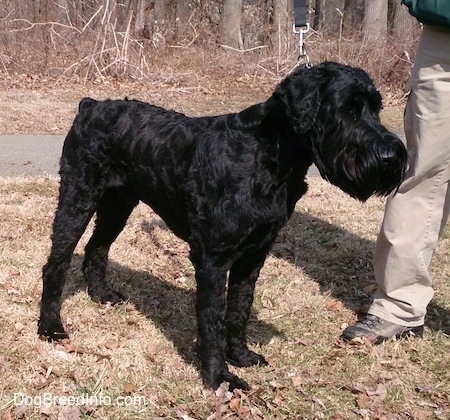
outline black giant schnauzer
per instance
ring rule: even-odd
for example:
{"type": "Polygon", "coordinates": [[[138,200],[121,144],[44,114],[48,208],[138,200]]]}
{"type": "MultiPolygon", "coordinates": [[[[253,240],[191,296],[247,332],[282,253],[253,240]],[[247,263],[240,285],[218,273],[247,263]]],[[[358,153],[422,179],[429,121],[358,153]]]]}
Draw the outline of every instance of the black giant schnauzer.
{"type": "Polygon", "coordinates": [[[79,111],[65,141],[61,158],[59,202],[53,226],[51,253],[43,270],[43,290],[38,333],[49,339],[67,338],[60,316],[62,290],[73,251],[91,218],[96,212],[96,227],[86,247],[83,268],[90,296],[96,301],[117,303],[124,297],[112,289],[105,280],[105,270],[110,246],[124,227],[129,215],[140,200],[152,207],[174,233],[189,243],[197,286],[196,309],[198,328],[198,350],[202,365],[202,378],[207,386],[217,388],[222,381],[228,381],[231,388],[249,389],[248,384],[228,371],[226,361],[240,367],[266,363],[264,357],[250,350],[246,343],[246,328],[259,272],[278,233],[291,216],[297,201],[307,190],[305,175],[314,162],[323,177],[353,197],[363,201],[374,195],[387,195],[400,185],[407,163],[407,154],[402,141],[380,124],[381,97],[368,75],[360,69],[328,62],[310,68],[298,69],[282,81],[268,100],[234,114],[195,118],[134,100],[109,100],[100,102],[86,98],[79,103],[79,111]]]}

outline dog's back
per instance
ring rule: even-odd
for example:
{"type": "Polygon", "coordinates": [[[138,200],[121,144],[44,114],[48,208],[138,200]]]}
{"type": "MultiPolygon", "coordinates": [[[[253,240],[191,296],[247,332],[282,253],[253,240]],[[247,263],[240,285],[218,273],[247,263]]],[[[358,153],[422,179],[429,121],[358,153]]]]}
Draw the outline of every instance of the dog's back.
{"type": "MultiPolygon", "coordinates": [[[[239,206],[249,206],[254,200],[265,201],[254,207],[264,209],[273,205],[273,195],[268,205],[264,193],[252,194],[255,188],[277,184],[267,167],[268,153],[261,153],[261,148],[266,148],[254,134],[258,127],[243,121],[244,117],[233,114],[196,118],[191,118],[177,112],[135,100],[113,100],[99,101],[89,98],[85,98],[80,101],[78,114],[66,139],[61,160],[61,177],[73,178],[75,172],[89,170],[90,182],[100,190],[111,188],[129,189],[140,200],[151,206],[177,235],[186,240],[190,232],[187,218],[189,205],[198,217],[225,219],[231,217],[223,207],[239,201],[239,206]],[[235,194],[236,185],[241,187],[241,194],[235,194]]],[[[262,217],[255,208],[251,213],[252,218],[262,217]]]]}

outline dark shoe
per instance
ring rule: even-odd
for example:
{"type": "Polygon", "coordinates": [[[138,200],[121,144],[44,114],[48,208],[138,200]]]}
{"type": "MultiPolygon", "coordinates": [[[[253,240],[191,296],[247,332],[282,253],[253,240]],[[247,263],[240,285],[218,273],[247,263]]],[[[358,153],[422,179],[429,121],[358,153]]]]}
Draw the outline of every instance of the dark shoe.
{"type": "Polygon", "coordinates": [[[379,344],[393,337],[399,338],[408,337],[422,336],[423,332],[423,326],[413,327],[407,327],[389,322],[378,317],[377,316],[368,314],[367,316],[358,321],[355,325],[347,327],[343,332],[341,336],[344,340],[349,341],[358,338],[365,338],[374,344],[379,344]]]}

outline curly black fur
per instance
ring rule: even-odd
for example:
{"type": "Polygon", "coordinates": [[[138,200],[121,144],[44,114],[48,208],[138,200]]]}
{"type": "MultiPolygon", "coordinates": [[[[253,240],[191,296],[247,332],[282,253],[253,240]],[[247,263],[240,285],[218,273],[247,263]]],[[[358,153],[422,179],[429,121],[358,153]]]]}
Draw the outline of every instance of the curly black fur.
{"type": "Polygon", "coordinates": [[[255,281],[278,232],[291,216],[297,201],[308,189],[304,179],[310,165],[316,164],[322,176],[352,196],[364,201],[373,194],[386,195],[398,187],[405,171],[408,156],[401,140],[380,124],[381,96],[366,73],[362,70],[334,63],[324,63],[308,69],[299,69],[282,81],[268,100],[237,113],[212,117],[190,118],[182,114],[137,101],[119,100],[98,102],[87,97],[80,102],[79,111],[65,141],[61,161],[59,202],[53,226],[51,253],[43,270],[43,290],[38,333],[50,339],[67,337],[60,318],[61,294],[72,254],[91,217],[96,214],[95,230],[86,247],[83,268],[90,296],[96,301],[118,303],[124,296],[110,288],[104,278],[109,248],[123,228],[133,208],[140,200],[152,207],[178,236],[189,243],[197,284],[196,310],[198,323],[198,345],[204,383],[216,389],[222,381],[228,381],[231,388],[249,388],[247,383],[229,372],[225,361],[237,366],[266,365],[264,357],[252,352],[246,345],[246,327],[252,305],[255,281]]]}

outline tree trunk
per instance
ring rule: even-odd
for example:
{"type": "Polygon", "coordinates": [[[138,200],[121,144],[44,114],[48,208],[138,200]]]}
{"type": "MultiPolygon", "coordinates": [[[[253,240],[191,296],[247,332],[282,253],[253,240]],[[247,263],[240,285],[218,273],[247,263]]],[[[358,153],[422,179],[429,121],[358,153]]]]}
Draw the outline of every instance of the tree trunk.
{"type": "Polygon", "coordinates": [[[364,0],[365,17],[364,20],[364,34],[368,42],[384,43],[386,40],[387,30],[388,0],[364,0]]]}
{"type": "Polygon", "coordinates": [[[192,29],[189,23],[193,10],[193,6],[190,2],[186,1],[176,1],[176,20],[175,24],[176,36],[178,42],[183,41],[187,36],[191,36],[192,29]]]}
{"type": "Polygon", "coordinates": [[[356,32],[360,33],[362,28],[363,19],[364,13],[364,8],[362,2],[359,0],[345,0],[344,6],[343,29],[345,34],[350,36],[356,32]]]}
{"type": "Polygon", "coordinates": [[[323,8],[324,10],[323,4],[323,0],[315,0],[314,16],[313,23],[313,29],[317,31],[321,30],[322,29],[323,19],[323,8]]]}
{"type": "Polygon", "coordinates": [[[409,52],[413,44],[413,37],[414,19],[409,13],[407,7],[403,6],[400,2],[393,2],[392,6],[393,10],[392,17],[393,15],[392,28],[392,36],[397,40],[401,41],[402,47],[405,51],[409,52]]]}
{"type": "Polygon", "coordinates": [[[341,26],[342,13],[344,12],[344,0],[327,0],[324,5],[323,14],[323,28],[329,33],[339,33],[341,26]]]}
{"type": "Polygon", "coordinates": [[[287,0],[275,0],[273,4],[273,22],[272,45],[278,53],[283,53],[283,48],[286,44],[288,31],[292,31],[292,26],[293,20],[290,21],[288,13],[289,7],[287,0]]]}
{"type": "Polygon", "coordinates": [[[155,47],[160,47],[165,45],[167,36],[165,24],[166,24],[165,18],[168,4],[167,0],[140,0],[139,15],[138,13],[139,21],[139,29],[142,37],[151,40],[155,47]]]}
{"type": "Polygon", "coordinates": [[[242,0],[224,0],[223,5],[222,14],[219,26],[220,43],[238,49],[242,49],[242,40],[240,28],[242,13],[242,0]]]}
{"type": "Polygon", "coordinates": [[[146,0],[137,0],[136,8],[135,15],[136,13],[135,22],[135,30],[139,37],[143,37],[144,34],[145,20],[146,0]]]}

